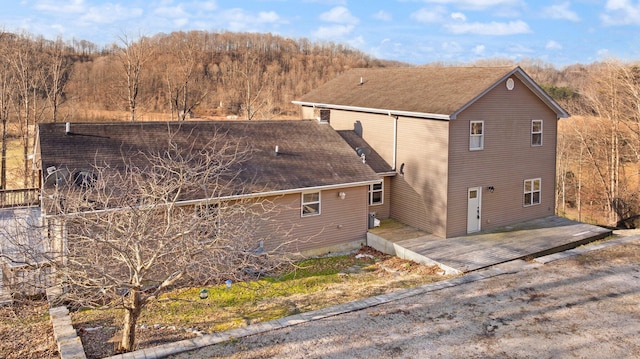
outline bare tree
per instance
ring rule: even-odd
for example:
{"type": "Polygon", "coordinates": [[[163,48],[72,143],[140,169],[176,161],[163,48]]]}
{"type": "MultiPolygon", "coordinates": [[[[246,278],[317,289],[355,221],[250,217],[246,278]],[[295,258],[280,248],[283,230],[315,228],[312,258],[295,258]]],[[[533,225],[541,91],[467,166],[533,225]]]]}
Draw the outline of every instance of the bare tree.
{"type": "Polygon", "coordinates": [[[272,217],[276,214],[274,205],[266,199],[236,197],[250,184],[242,182],[238,168],[250,155],[250,150],[226,140],[224,134],[217,134],[210,141],[196,136],[169,141],[167,147],[153,151],[123,154],[121,163],[114,165],[95,165],[91,170],[77,171],[70,175],[60,169],[45,181],[45,185],[56,190],[45,195],[53,199],[45,206],[48,213],[53,213],[49,220],[51,233],[57,233],[58,242],[50,247],[62,249],[50,255],[58,276],[66,286],[64,299],[82,306],[115,306],[125,310],[121,349],[127,351],[134,349],[136,323],[144,307],[161,294],[171,289],[222,282],[227,279],[240,280],[271,270],[285,260],[280,254],[283,241],[272,241],[273,236],[286,237],[272,217]],[[59,183],[61,178],[68,178],[64,183],[59,183]]]}
{"type": "Polygon", "coordinates": [[[202,70],[203,65],[198,57],[200,50],[197,33],[189,33],[182,36],[174,41],[165,60],[165,79],[171,113],[172,120],[175,114],[178,119],[184,121],[208,94],[207,85],[208,79],[204,78],[204,74],[202,70]]]}
{"type": "Polygon", "coordinates": [[[114,46],[113,51],[117,62],[120,66],[124,90],[127,109],[129,113],[129,120],[134,121],[139,117],[138,113],[140,105],[140,101],[141,87],[143,83],[143,74],[149,61],[153,60],[155,49],[150,38],[141,36],[135,41],[126,35],[119,36],[120,47],[114,46]]]}
{"type": "MultiPolygon", "coordinates": [[[[9,106],[14,90],[14,78],[11,67],[7,59],[3,59],[0,63],[0,112],[1,130],[0,137],[2,142],[1,146],[0,173],[0,189],[7,189],[7,154],[8,126],[10,110],[9,106]]],[[[0,34],[0,53],[8,53],[9,47],[8,42],[6,38],[10,35],[4,32],[0,34]]]]}
{"type": "MultiPolygon", "coordinates": [[[[575,187],[579,216],[587,208],[597,214],[591,218],[609,225],[621,224],[630,218],[637,216],[640,206],[637,194],[637,164],[640,159],[640,133],[638,125],[638,103],[639,83],[637,74],[629,65],[613,60],[590,67],[589,77],[580,89],[580,101],[571,101],[566,104],[573,107],[574,118],[567,120],[569,123],[560,134],[558,147],[562,152],[558,163],[563,165],[561,173],[575,175],[572,180],[575,187]]],[[[560,179],[567,180],[568,176],[560,179]]]]}
{"type": "MultiPolygon", "coordinates": [[[[244,47],[238,60],[232,63],[226,75],[225,82],[227,88],[234,88],[235,91],[229,92],[228,95],[233,96],[231,102],[240,104],[247,120],[252,120],[256,118],[258,114],[265,110],[271,96],[270,85],[267,75],[264,70],[264,59],[260,57],[257,49],[253,48],[251,44],[247,43],[246,47],[244,47]]],[[[266,114],[265,118],[270,117],[266,114]]]]}
{"type": "Polygon", "coordinates": [[[8,51],[4,55],[4,61],[8,62],[15,84],[10,101],[13,116],[18,124],[18,130],[22,143],[22,167],[20,171],[23,178],[23,187],[31,187],[34,182],[31,169],[30,156],[33,146],[35,127],[45,116],[45,103],[41,91],[43,86],[42,77],[38,75],[39,69],[43,67],[43,61],[40,50],[44,47],[45,41],[42,37],[34,39],[27,34],[22,35],[15,35],[10,38],[8,51]]]}
{"type": "Polygon", "coordinates": [[[52,122],[57,122],[60,106],[66,101],[65,92],[65,88],[70,78],[72,67],[72,63],[66,51],[66,45],[59,37],[55,42],[51,43],[46,53],[46,59],[43,66],[40,70],[44,88],[51,112],[51,116],[52,122]]]}

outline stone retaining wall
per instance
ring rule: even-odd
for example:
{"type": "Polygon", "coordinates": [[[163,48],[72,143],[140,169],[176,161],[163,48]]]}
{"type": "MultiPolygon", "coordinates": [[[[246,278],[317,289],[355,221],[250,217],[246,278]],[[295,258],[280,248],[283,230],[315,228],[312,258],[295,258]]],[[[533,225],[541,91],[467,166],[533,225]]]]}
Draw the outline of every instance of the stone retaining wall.
{"type": "Polygon", "coordinates": [[[81,340],[72,325],[71,318],[68,309],[64,306],[54,306],[57,298],[61,293],[61,287],[51,287],[46,290],[48,300],[50,304],[49,315],[53,327],[54,337],[57,343],[59,353],[61,359],[87,359],[84,350],[81,340]]]}

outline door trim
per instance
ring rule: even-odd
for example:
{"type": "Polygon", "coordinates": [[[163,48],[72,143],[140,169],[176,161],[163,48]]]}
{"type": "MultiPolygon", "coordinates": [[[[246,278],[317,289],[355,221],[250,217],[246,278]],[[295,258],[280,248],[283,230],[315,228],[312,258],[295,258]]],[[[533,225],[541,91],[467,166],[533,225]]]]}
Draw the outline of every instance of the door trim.
{"type": "Polygon", "coordinates": [[[481,230],[482,201],[482,187],[469,187],[467,193],[467,233],[475,233],[481,230]],[[476,213],[475,217],[476,221],[471,220],[475,218],[471,218],[472,211],[476,213]],[[475,190],[476,198],[471,198],[472,194],[475,190]],[[470,206],[474,206],[475,212],[470,206]]]}

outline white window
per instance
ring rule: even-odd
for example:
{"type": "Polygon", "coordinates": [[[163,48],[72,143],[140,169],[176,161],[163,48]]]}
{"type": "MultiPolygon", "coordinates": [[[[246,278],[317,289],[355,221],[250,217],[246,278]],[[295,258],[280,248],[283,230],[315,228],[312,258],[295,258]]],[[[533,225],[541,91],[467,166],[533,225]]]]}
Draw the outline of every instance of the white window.
{"type": "Polygon", "coordinates": [[[371,184],[369,187],[369,205],[376,205],[383,204],[383,199],[384,195],[383,188],[383,182],[381,181],[382,182],[371,184]]]}
{"type": "Polygon", "coordinates": [[[306,216],[320,215],[321,202],[320,199],[320,192],[310,192],[308,193],[303,193],[301,201],[301,216],[305,217],[306,216]]]}
{"type": "Polygon", "coordinates": [[[470,121],[470,127],[469,150],[482,150],[484,146],[484,121],[470,121]]]}
{"type": "Polygon", "coordinates": [[[541,200],[541,178],[535,179],[528,179],[524,181],[524,206],[530,206],[540,204],[541,200]]]}
{"type": "Polygon", "coordinates": [[[531,146],[542,146],[543,126],[543,121],[541,120],[532,120],[531,125],[531,146]]]}

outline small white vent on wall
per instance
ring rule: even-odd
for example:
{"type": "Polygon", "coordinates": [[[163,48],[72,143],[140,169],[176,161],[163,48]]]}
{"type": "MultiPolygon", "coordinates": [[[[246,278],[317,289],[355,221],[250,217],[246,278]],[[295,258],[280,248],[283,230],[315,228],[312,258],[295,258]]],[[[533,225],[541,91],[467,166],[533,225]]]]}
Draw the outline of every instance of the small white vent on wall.
{"type": "Polygon", "coordinates": [[[513,90],[514,86],[514,80],[512,78],[508,78],[506,82],[506,87],[509,91],[513,90]]]}

